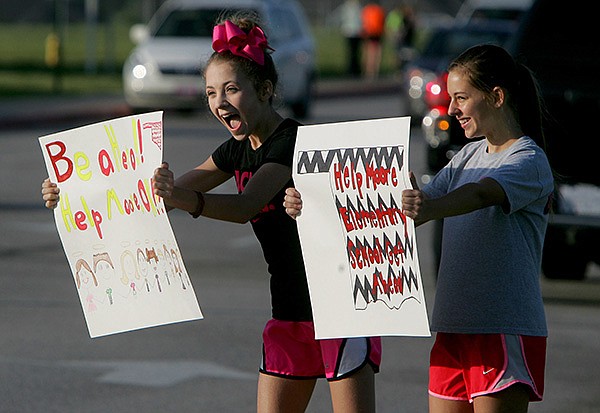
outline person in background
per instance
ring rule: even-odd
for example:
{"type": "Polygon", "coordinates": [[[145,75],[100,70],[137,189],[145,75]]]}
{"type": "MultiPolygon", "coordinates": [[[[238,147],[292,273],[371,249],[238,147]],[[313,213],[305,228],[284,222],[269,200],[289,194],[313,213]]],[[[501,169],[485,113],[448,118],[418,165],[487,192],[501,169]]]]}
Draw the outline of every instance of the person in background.
{"type": "Polygon", "coordinates": [[[363,54],[363,73],[366,78],[371,80],[376,79],[379,75],[382,56],[382,44],[385,31],[385,21],[386,15],[385,11],[378,1],[372,1],[364,6],[361,13],[362,19],[363,54]]]}
{"type": "Polygon", "coordinates": [[[348,74],[354,77],[360,76],[361,72],[361,44],[362,40],[361,33],[362,28],[361,11],[361,4],[359,0],[346,0],[336,11],[336,17],[338,18],[341,32],[346,41],[348,57],[348,74]]]}
{"type": "Polygon", "coordinates": [[[416,31],[416,20],[413,8],[407,4],[401,3],[389,11],[386,16],[385,26],[386,30],[386,38],[393,44],[395,63],[395,69],[399,72],[404,64],[412,59],[414,54],[416,31]]]}
{"type": "Polygon", "coordinates": [[[399,53],[400,49],[403,24],[403,17],[401,8],[398,4],[387,13],[385,21],[385,34],[386,40],[390,42],[393,46],[395,54],[394,56],[395,60],[395,68],[400,70],[399,53]]]}
{"type": "MultiPolygon", "coordinates": [[[[338,413],[374,412],[376,406],[374,377],[379,368],[381,356],[381,339],[377,337],[363,337],[316,340],[309,293],[296,222],[286,214],[283,205],[284,189],[291,185],[291,166],[298,124],[294,119],[284,119],[272,106],[278,77],[267,40],[255,14],[234,14],[215,26],[213,34],[213,52],[205,69],[206,93],[210,110],[231,136],[201,164],[176,180],[167,163],[162,164],[155,172],[153,178],[153,193],[163,198],[168,210],[176,208],[189,212],[194,218],[201,216],[236,223],[250,222],[263,251],[270,275],[272,318],[267,322],[263,332],[262,362],[259,369],[257,408],[258,413],[283,412],[304,412],[309,404],[317,378],[324,377],[329,381],[333,410],[338,413]],[[239,193],[233,194],[206,193],[234,177],[239,193]]],[[[57,207],[60,190],[55,184],[47,180],[42,183],[43,198],[48,208],[57,207]]]]}
{"type": "Polygon", "coordinates": [[[415,11],[409,4],[403,4],[401,8],[402,21],[402,25],[397,45],[398,61],[398,69],[408,62],[413,59],[415,53],[417,22],[415,11]]]}
{"type": "MultiPolygon", "coordinates": [[[[554,187],[553,173],[544,151],[540,97],[535,79],[526,67],[516,62],[505,49],[493,45],[478,45],[466,50],[450,64],[447,85],[451,100],[448,113],[457,118],[469,139],[483,138],[465,145],[437,175],[420,191],[411,172],[412,189],[402,191],[402,211],[418,225],[437,219],[444,219],[442,252],[430,330],[436,332],[435,342],[431,350],[429,372],[429,413],[526,413],[531,401],[539,401],[543,398],[547,333],[545,314],[539,281],[542,249],[554,187]]],[[[302,197],[295,188],[287,188],[284,200],[285,211],[295,219],[302,213],[302,197]]]]}

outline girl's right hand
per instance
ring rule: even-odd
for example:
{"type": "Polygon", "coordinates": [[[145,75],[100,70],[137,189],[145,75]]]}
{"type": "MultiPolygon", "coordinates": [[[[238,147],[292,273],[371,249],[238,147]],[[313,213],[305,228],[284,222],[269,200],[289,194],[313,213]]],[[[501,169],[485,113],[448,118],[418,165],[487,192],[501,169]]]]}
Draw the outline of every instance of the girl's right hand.
{"type": "Polygon", "coordinates": [[[288,215],[294,219],[295,219],[301,215],[302,201],[300,193],[294,188],[287,188],[285,192],[284,202],[283,204],[285,208],[288,215]]]}
{"type": "Polygon", "coordinates": [[[45,202],[46,208],[50,209],[54,209],[58,204],[60,198],[59,196],[60,190],[56,184],[50,181],[50,178],[46,178],[42,183],[41,188],[42,197],[45,202]]]}

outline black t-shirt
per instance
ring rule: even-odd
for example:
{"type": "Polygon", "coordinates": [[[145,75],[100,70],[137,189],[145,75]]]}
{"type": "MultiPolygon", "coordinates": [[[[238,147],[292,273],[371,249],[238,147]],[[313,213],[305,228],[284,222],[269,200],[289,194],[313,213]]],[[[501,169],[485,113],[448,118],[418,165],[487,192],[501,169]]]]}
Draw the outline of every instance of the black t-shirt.
{"type": "MultiPolygon", "coordinates": [[[[287,215],[283,206],[285,189],[294,185],[291,178],[267,205],[251,221],[254,232],[261,245],[271,278],[270,283],[273,319],[296,321],[312,321],[312,313],[305,271],[296,221],[287,215]]],[[[218,147],[212,155],[213,160],[219,169],[234,175],[239,194],[241,193],[254,173],[264,164],[273,162],[291,167],[297,131],[299,123],[291,119],[285,119],[268,139],[256,150],[252,149],[249,139],[238,141],[233,137],[218,147]]]]}

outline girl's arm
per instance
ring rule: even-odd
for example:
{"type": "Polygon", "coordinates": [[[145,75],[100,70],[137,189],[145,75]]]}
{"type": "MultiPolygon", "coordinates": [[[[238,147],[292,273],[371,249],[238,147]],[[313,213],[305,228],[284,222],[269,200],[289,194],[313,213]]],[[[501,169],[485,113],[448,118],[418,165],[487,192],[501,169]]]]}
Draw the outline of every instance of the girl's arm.
{"type": "Polygon", "coordinates": [[[215,188],[231,178],[232,175],[224,172],[219,169],[210,156],[207,160],[192,170],[175,179],[175,186],[195,190],[193,191],[207,192],[215,188]]]}
{"type": "Polygon", "coordinates": [[[409,190],[404,190],[402,196],[402,204],[405,215],[413,219],[417,226],[429,221],[468,213],[480,209],[495,205],[500,205],[505,206],[508,201],[505,192],[499,183],[495,180],[491,178],[484,178],[477,182],[466,184],[456,189],[441,197],[433,199],[427,199],[413,181],[413,189],[409,190]]]}
{"type": "Polygon", "coordinates": [[[275,163],[267,163],[259,168],[246,185],[241,194],[221,195],[223,194],[205,194],[205,205],[202,215],[208,217],[228,221],[242,223],[247,222],[259,213],[291,179],[291,167],[275,163]]]}
{"type": "Polygon", "coordinates": [[[291,168],[277,163],[269,163],[264,165],[252,176],[241,194],[221,194],[201,193],[205,190],[212,189],[216,183],[222,183],[225,177],[229,178],[231,176],[219,170],[210,158],[204,164],[174,181],[172,177],[172,172],[168,170],[168,165],[158,168],[155,174],[154,193],[164,198],[166,204],[174,208],[178,208],[193,213],[198,211],[199,203],[205,203],[201,209],[201,215],[212,218],[231,222],[244,223],[248,221],[261,211],[285,185],[291,179],[291,168]],[[210,169],[202,169],[203,165],[210,169]],[[201,192],[200,197],[195,191],[201,192]],[[215,170],[210,170],[214,166],[215,170]]]}
{"type": "Polygon", "coordinates": [[[169,168],[168,163],[164,162],[161,166],[154,171],[153,182],[153,190],[155,194],[163,198],[166,207],[168,211],[174,208],[181,209],[190,212],[194,211],[198,202],[198,197],[196,191],[201,192],[211,190],[231,178],[231,174],[226,173],[217,168],[210,156],[205,162],[180,177],[176,180],[173,173],[169,168]]]}

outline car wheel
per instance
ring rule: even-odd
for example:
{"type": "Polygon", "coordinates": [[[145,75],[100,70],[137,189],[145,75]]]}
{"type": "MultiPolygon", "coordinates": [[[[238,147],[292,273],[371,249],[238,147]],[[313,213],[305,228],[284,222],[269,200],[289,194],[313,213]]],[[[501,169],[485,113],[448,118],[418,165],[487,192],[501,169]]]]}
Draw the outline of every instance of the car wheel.
{"type": "Polygon", "coordinates": [[[580,280],[584,279],[588,261],[583,248],[574,242],[569,242],[569,230],[562,228],[548,227],[544,247],[542,258],[542,270],[545,277],[549,279],[580,280]]]}

